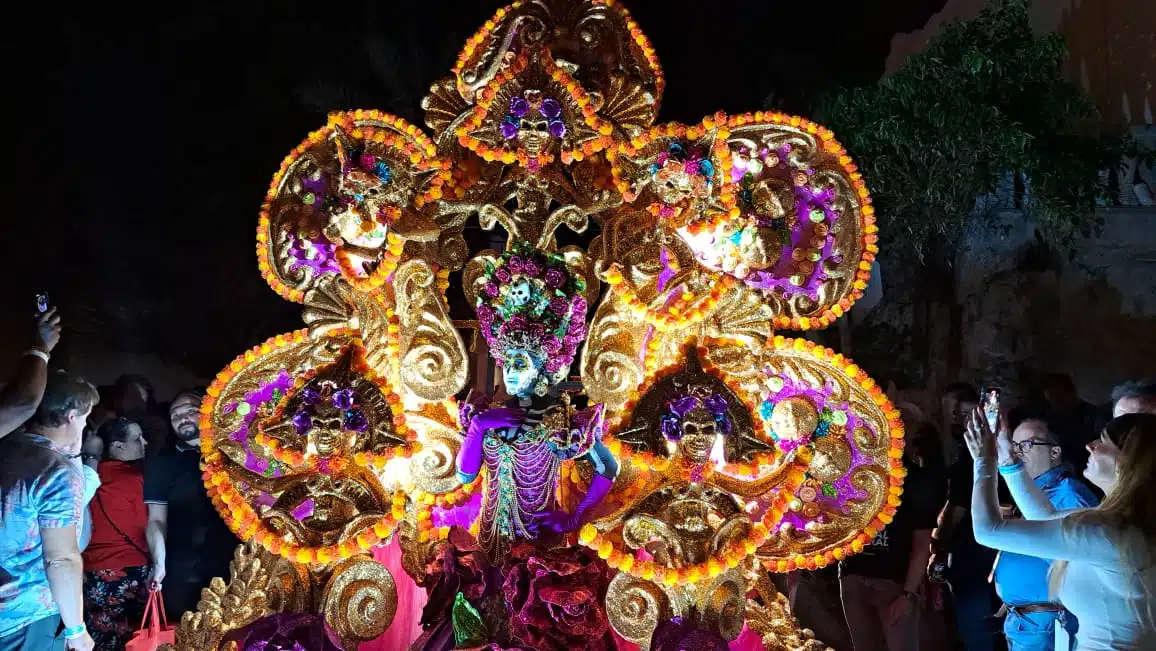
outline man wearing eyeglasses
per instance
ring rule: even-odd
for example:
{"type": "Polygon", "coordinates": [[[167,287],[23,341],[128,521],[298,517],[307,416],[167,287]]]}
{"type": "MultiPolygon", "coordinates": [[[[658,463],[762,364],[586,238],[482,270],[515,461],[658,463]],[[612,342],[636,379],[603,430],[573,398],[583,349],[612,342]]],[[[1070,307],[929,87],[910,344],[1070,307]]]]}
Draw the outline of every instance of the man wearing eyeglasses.
{"type": "MultiPolygon", "coordinates": [[[[1004,630],[1010,651],[1069,651],[1078,625],[1074,617],[1058,604],[1049,601],[1048,576],[1050,560],[1001,551],[996,561],[993,577],[997,592],[1004,604],[1002,611],[1006,611],[1004,630]],[[1067,646],[1056,646],[1057,638],[1069,640],[1067,646]],[[1068,635],[1056,635],[1057,622],[1068,635]]],[[[1063,460],[1061,443],[1042,418],[1030,417],[1025,419],[1009,434],[1005,425],[1000,434],[999,450],[1001,458],[1007,458],[1008,465],[1019,463],[1047,495],[1054,507],[1060,512],[1095,506],[1099,501],[1089,488],[1075,473],[1074,469],[1063,460]]]]}

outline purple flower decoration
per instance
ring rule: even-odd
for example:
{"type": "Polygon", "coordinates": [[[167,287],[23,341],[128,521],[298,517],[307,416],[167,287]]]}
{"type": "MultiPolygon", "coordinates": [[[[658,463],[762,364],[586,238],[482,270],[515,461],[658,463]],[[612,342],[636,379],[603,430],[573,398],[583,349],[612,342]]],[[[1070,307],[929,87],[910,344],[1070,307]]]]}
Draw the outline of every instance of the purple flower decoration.
{"type": "Polygon", "coordinates": [[[564,366],[562,357],[550,357],[545,364],[545,369],[547,373],[553,374],[558,372],[564,366]]]}
{"type": "Polygon", "coordinates": [[[557,118],[561,112],[561,107],[559,102],[553,98],[546,98],[541,103],[539,107],[539,111],[542,116],[551,119],[557,118]]]}
{"type": "Polygon", "coordinates": [[[585,322],[580,320],[574,320],[570,327],[570,335],[577,340],[585,339],[587,332],[587,328],[585,322]]]}
{"type": "Polygon", "coordinates": [[[377,161],[373,155],[367,154],[361,154],[359,161],[361,167],[366,170],[373,170],[377,161]]]}
{"type": "Polygon", "coordinates": [[[703,402],[704,406],[713,414],[718,415],[726,414],[728,407],[728,403],[722,396],[716,393],[706,398],[703,402]]]}
{"type": "Polygon", "coordinates": [[[494,310],[491,306],[482,304],[477,309],[477,313],[481,324],[487,327],[494,322],[495,314],[494,310]]]}
{"type": "Polygon", "coordinates": [[[681,437],[682,433],[680,423],[678,419],[668,414],[661,417],[660,422],[662,434],[668,439],[678,441],[681,437]]]}
{"type": "Polygon", "coordinates": [[[509,268],[512,273],[521,273],[524,269],[524,260],[520,257],[515,255],[511,257],[507,263],[509,268]]]}
{"type": "Polygon", "coordinates": [[[693,396],[682,396],[669,402],[668,407],[669,411],[677,418],[682,419],[692,410],[699,406],[700,402],[699,399],[693,396]]]}
{"type": "Polygon", "coordinates": [[[487,296],[491,297],[495,297],[499,295],[500,291],[498,284],[491,281],[487,283],[484,287],[484,291],[487,296]]]}
{"type": "Polygon", "coordinates": [[[538,278],[541,274],[543,270],[543,266],[539,260],[533,259],[526,260],[522,271],[527,275],[533,278],[538,278]]]}
{"type": "Polygon", "coordinates": [[[528,101],[521,97],[515,97],[511,99],[509,111],[510,114],[519,118],[523,117],[528,111],[530,106],[528,101]]]}
{"type": "Polygon", "coordinates": [[[555,297],[550,300],[548,308],[551,312],[559,316],[565,316],[569,310],[570,305],[564,297],[555,297]]]}
{"type": "Polygon", "coordinates": [[[305,387],[302,391],[302,401],[306,404],[311,405],[315,404],[319,401],[320,397],[319,393],[315,387],[309,386],[311,387],[305,387]]]}
{"type": "Polygon", "coordinates": [[[510,270],[503,266],[497,269],[494,274],[498,281],[502,283],[507,283],[511,280],[511,275],[510,270]]]}
{"type": "Polygon", "coordinates": [[[545,352],[550,355],[553,355],[557,353],[561,350],[563,345],[561,340],[556,335],[549,335],[543,339],[542,345],[545,352]]]}
{"type": "Polygon", "coordinates": [[[509,140],[514,138],[518,135],[519,125],[517,122],[507,119],[502,122],[500,126],[500,131],[503,138],[509,140]]]}
{"type": "Polygon", "coordinates": [[[546,271],[544,280],[547,287],[554,289],[561,288],[565,283],[567,279],[565,273],[558,269],[554,268],[551,268],[546,271]]]}
{"type": "Polygon", "coordinates": [[[548,123],[548,130],[551,135],[557,138],[562,138],[567,132],[565,124],[562,120],[553,120],[548,123]]]}
{"type": "Polygon", "coordinates": [[[292,418],[292,422],[295,427],[296,431],[299,436],[303,436],[309,432],[313,425],[311,415],[306,411],[301,410],[295,413],[292,418]]]}
{"type": "Polygon", "coordinates": [[[573,314],[584,318],[587,308],[587,304],[585,299],[580,293],[573,298],[573,314]]]}
{"type": "Polygon", "coordinates": [[[360,432],[366,431],[369,426],[368,422],[364,414],[359,410],[354,410],[347,413],[343,425],[344,429],[360,432]]]}
{"type": "Polygon", "coordinates": [[[353,389],[348,387],[336,391],[333,395],[333,405],[339,409],[346,410],[351,409],[355,401],[355,394],[353,389]]]}

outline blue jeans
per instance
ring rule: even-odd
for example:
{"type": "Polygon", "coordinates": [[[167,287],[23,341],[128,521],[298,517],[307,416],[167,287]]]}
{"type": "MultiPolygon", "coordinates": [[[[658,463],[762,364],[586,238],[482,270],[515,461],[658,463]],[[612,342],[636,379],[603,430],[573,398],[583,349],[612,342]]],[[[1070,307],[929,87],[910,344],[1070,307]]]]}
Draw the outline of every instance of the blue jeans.
{"type": "Polygon", "coordinates": [[[1008,643],[1009,651],[1070,651],[1074,650],[1075,618],[1064,612],[1041,612],[1021,614],[1009,609],[1004,622],[1004,632],[1008,643]],[[1056,644],[1056,628],[1057,622],[1065,633],[1070,644],[1066,647],[1061,647],[1056,644]]]}

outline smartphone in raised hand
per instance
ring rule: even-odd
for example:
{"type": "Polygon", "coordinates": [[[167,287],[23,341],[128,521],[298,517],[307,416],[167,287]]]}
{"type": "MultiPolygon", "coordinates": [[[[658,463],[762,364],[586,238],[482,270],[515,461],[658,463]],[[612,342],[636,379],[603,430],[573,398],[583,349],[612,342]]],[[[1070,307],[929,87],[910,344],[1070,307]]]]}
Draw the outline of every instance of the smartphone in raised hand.
{"type": "Polygon", "coordinates": [[[50,303],[48,293],[43,292],[36,295],[36,315],[38,316],[47,312],[50,307],[50,303]]]}
{"type": "Polygon", "coordinates": [[[983,409],[991,432],[997,432],[1000,407],[1001,388],[990,386],[984,386],[981,397],[983,409]]]}

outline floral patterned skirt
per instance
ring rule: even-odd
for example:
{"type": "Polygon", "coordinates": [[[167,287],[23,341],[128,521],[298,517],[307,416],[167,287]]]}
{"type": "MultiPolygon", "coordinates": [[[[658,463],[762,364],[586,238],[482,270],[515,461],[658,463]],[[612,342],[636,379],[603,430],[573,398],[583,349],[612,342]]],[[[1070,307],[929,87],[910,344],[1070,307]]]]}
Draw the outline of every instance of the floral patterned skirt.
{"type": "Polygon", "coordinates": [[[147,601],[150,566],[136,566],[119,569],[90,571],[84,574],[84,613],[86,626],[95,643],[95,651],[122,651],[133,634],[140,627],[145,605],[147,601]]]}

